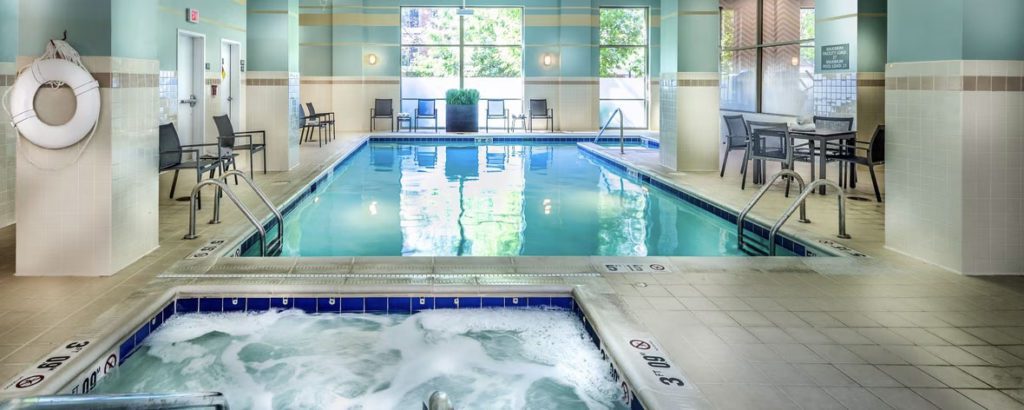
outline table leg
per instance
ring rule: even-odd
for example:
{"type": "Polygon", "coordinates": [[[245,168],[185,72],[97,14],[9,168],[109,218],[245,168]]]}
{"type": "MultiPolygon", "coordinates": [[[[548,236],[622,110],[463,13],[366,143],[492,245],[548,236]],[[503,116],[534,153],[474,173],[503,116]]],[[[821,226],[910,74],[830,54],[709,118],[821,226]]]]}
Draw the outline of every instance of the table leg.
{"type": "Polygon", "coordinates": [[[815,145],[815,141],[812,139],[808,140],[809,146],[810,159],[809,163],[810,167],[810,179],[809,183],[813,182],[816,178],[816,166],[814,161],[815,145]]]}
{"type": "MultiPolygon", "coordinates": [[[[821,145],[820,151],[818,155],[819,159],[819,171],[821,179],[827,179],[827,156],[825,151],[827,144],[823,141],[821,145]]],[[[826,194],[826,187],[822,185],[819,189],[819,194],[824,195],[826,194]]]]}

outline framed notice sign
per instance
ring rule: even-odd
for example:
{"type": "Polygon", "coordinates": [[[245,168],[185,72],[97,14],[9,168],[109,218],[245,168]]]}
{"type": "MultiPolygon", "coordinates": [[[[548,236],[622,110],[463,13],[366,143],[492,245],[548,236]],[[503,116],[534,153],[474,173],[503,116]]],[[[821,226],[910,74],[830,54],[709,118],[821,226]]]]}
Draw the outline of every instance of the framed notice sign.
{"type": "Polygon", "coordinates": [[[850,67],[850,49],[849,44],[840,44],[834,45],[821,46],[820,50],[821,60],[821,71],[838,70],[848,70],[850,67]]]}

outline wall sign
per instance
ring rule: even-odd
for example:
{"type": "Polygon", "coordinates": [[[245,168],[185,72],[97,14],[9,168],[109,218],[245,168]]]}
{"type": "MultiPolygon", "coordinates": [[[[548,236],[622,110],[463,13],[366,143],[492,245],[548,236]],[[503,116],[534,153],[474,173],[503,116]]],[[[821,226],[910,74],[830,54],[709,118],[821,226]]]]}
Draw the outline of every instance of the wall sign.
{"type": "Polygon", "coordinates": [[[822,46],[820,50],[821,58],[821,70],[848,70],[850,67],[850,49],[849,44],[840,44],[836,45],[822,46]]]}
{"type": "Polygon", "coordinates": [[[200,17],[199,11],[196,9],[190,8],[186,8],[186,18],[187,22],[195,24],[197,24],[199,20],[199,15],[200,17]]]}

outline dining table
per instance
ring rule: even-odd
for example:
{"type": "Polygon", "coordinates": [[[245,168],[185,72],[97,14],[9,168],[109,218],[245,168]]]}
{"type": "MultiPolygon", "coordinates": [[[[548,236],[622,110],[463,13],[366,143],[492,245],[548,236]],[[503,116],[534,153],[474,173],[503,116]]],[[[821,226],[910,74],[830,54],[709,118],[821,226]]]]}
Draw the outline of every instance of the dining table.
{"type": "MultiPolygon", "coordinates": [[[[827,178],[827,165],[828,159],[826,146],[829,142],[840,141],[848,141],[856,138],[857,130],[841,130],[822,128],[804,128],[790,127],[788,131],[794,138],[808,141],[808,151],[811,157],[810,166],[811,177],[809,182],[827,178]]],[[[760,173],[761,167],[755,160],[754,177],[754,183],[764,183],[766,176],[760,173]]],[[[826,195],[826,186],[818,187],[819,194],[826,195]]],[[[851,178],[851,188],[855,188],[855,179],[851,178]]]]}

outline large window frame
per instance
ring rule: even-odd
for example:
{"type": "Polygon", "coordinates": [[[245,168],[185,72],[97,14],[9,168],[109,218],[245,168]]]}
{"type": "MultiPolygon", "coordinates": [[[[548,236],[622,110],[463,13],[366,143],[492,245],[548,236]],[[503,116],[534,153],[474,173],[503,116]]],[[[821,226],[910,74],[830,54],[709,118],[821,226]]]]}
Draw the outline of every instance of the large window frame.
{"type": "MultiPolygon", "coordinates": [[[[518,101],[518,111],[515,104],[505,106],[514,114],[521,111],[525,94],[525,8],[521,6],[474,6],[469,8],[476,10],[487,9],[520,9],[519,18],[520,35],[518,44],[501,44],[471,43],[466,41],[466,19],[474,16],[457,15],[458,21],[458,42],[450,44],[434,44],[406,43],[405,36],[401,34],[404,22],[400,22],[400,36],[399,43],[400,53],[404,53],[407,48],[458,48],[457,57],[459,88],[462,89],[466,88],[467,71],[467,49],[487,47],[502,48],[516,48],[520,49],[519,74],[519,96],[497,96],[491,95],[485,96],[485,91],[481,90],[481,100],[492,99],[501,99],[507,101],[518,101]]],[[[406,97],[404,89],[400,84],[400,101],[414,101],[422,99],[433,99],[439,102],[439,117],[444,117],[442,107],[445,99],[444,95],[424,97],[406,97]]],[[[401,6],[400,11],[400,16],[405,15],[405,10],[440,9],[446,9],[459,10],[458,6],[401,6]]],[[[403,72],[400,76],[400,81],[405,81],[406,77],[403,72]]],[[[482,102],[480,107],[487,107],[482,102]]],[[[472,78],[487,78],[485,77],[468,77],[472,78]]]]}
{"type": "MultiPolygon", "coordinates": [[[[598,93],[598,105],[605,101],[614,102],[618,101],[629,102],[642,102],[644,107],[643,123],[635,127],[625,127],[629,129],[650,129],[650,101],[651,93],[650,86],[651,60],[650,56],[651,30],[650,7],[642,6],[600,6],[598,12],[599,20],[602,15],[601,11],[609,9],[619,9],[642,10],[644,14],[644,44],[604,44],[600,34],[598,34],[598,82],[603,78],[617,78],[615,77],[601,77],[600,70],[602,51],[606,49],[642,49],[644,56],[644,73],[642,77],[644,94],[643,98],[605,98],[601,96],[600,83],[598,93]]],[[[603,126],[607,119],[600,115],[600,107],[599,109],[598,126],[603,126]]]]}
{"type": "MultiPolygon", "coordinates": [[[[764,73],[765,69],[764,56],[766,49],[778,48],[796,45],[800,47],[800,54],[802,59],[803,50],[809,49],[815,53],[815,37],[800,38],[793,40],[765,43],[764,36],[765,0],[755,0],[756,4],[756,37],[755,44],[743,45],[731,47],[725,47],[723,43],[726,29],[726,15],[724,7],[719,6],[720,28],[719,33],[720,61],[724,59],[724,54],[728,52],[737,53],[748,50],[755,50],[756,55],[755,60],[755,107],[754,111],[721,106],[724,111],[786,116],[800,115],[804,113],[777,113],[764,111],[764,73]]],[[[804,10],[816,10],[812,7],[801,7],[800,22],[802,19],[804,10]]]]}

